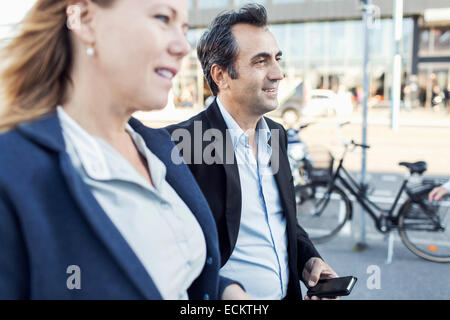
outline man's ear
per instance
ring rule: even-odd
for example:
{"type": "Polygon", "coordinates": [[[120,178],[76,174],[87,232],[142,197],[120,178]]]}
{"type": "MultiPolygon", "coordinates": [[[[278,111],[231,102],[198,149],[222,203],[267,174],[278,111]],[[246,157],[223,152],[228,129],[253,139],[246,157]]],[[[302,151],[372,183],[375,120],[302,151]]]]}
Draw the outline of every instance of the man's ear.
{"type": "Polygon", "coordinates": [[[88,0],[72,0],[69,4],[66,9],[67,19],[67,25],[68,29],[72,31],[74,36],[87,45],[91,45],[95,44],[96,40],[95,36],[94,19],[97,7],[92,1],[88,0]]]}
{"type": "Polygon", "coordinates": [[[211,76],[213,80],[216,84],[219,89],[219,91],[229,88],[229,84],[228,82],[230,78],[227,71],[226,71],[220,66],[216,64],[214,64],[211,68],[211,76]]]}

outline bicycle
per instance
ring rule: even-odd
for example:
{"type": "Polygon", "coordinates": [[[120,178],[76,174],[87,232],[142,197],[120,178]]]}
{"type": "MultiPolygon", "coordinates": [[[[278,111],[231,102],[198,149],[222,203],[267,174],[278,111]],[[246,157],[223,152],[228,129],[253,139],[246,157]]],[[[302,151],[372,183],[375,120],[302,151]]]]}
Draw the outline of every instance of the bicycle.
{"type": "Polygon", "coordinates": [[[313,180],[319,179],[323,175],[327,175],[326,171],[317,170],[317,168],[324,159],[318,159],[315,155],[313,162],[312,156],[319,150],[328,157],[331,156],[331,152],[320,146],[309,146],[307,147],[300,137],[300,132],[315,123],[308,123],[301,126],[297,129],[291,128],[287,130],[288,142],[287,153],[293,178],[294,186],[304,185],[313,180]]]}
{"type": "MultiPolygon", "coordinates": [[[[409,171],[409,175],[404,180],[390,208],[386,209],[381,208],[367,196],[367,185],[362,185],[355,180],[343,165],[345,157],[350,147],[354,149],[358,147],[367,149],[371,146],[352,142],[344,142],[344,151],[335,171],[331,168],[331,172],[327,179],[314,180],[306,185],[300,185],[295,187],[297,203],[297,221],[309,233],[311,240],[315,243],[322,243],[331,239],[338,234],[348,220],[352,220],[353,210],[352,203],[344,190],[348,191],[369,215],[374,221],[377,230],[384,234],[389,234],[392,230],[397,229],[403,242],[410,251],[422,258],[436,262],[450,262],[450,230],[446,225],[449,219],[450,197],[448,196],[440,202],[429,203],[428,198],[428,193],[442,182],[431,179],[422,179],[422,175],[427,169],[427,163],[422,161],[413,163],[402,162],[398,165],[406,167],[409,171]],[[402,194],[406,194],[407,198],[394,215],[402,194]]],[[[342,127],[348,123],[338,125],[338,130],[342,127]]],[[[333,167],[333,158],[329,166],[333,167]]]]}

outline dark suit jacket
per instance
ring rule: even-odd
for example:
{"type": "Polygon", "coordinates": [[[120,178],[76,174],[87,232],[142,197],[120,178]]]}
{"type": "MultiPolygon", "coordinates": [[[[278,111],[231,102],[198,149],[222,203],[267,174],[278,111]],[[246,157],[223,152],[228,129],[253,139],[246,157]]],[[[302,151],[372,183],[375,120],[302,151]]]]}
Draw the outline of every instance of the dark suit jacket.
{"type": "MultiPolygon", "coordinates": [[[[65,151],[65,145],[58,117],[53,113],[47,117],[30,123],[22,124],[17,128],[0,136],[0,299],[162,299],[158,289],[140,261],[98,203],[71,163],[69,156],[65,151]],[[67,268],[72,265],[80,266],[81,273],[81,290],[69,290],[67,286],[68,275],[67,268]]],[[[194,214],[204,233],[207,249],[207,260],[202,272],[188,290],[189,299],[219,299],[225,286],[232,281],[219,277],[220,259],[216,227],[207,203],[187,166],[174,164],[171,158],[171,151],[175,146],[166,130],[147,128],[134,118],[129,123],[143,138],[149,148],[167,167],[166,179],[194,214]]]]}
{"type": "MultiPolygon", "coordinates": [[[[179,148],[186,162],[191,170],[206,198],[212,211],[218,227],[222,266],[227,262],[235,246],[240,226],[242,196],[238,169],[235,157],[232,164],[225,160],[230,157],[223,142],[224,147],[220,154],[218,163],[208,164],[202,159],[199,163],[199,152],[203,152],[211,142],[203,141],[201,145],[201,151],[192,141],[190,150],[182,149],[182,140],[177,137],[182,131],[176,129],[186,129],[194,139],[200,139],[205,131],[212,128],[218,129],[221,133],[224,141],[231,138],[226,132],[227,127],[215,100],[208,108],[187,121],[166,128],[172,134],[172,138],[179,148]]],[[[279,129],[279,148],[274,148],[275,144],[271,142],[273,156],[277,153],[279,157],[279,169],[275,177],[287,223],[289,268],[290,275],[287,298],[292,299],[301,299],[302,297],[299,281],[305,263],[312,257],[320,257],[305,231],[297,224],[296,215],[296,207],[293,180],[287,156],[287,136],[283,126],[265,117],[270,130],[279,129]]]]}

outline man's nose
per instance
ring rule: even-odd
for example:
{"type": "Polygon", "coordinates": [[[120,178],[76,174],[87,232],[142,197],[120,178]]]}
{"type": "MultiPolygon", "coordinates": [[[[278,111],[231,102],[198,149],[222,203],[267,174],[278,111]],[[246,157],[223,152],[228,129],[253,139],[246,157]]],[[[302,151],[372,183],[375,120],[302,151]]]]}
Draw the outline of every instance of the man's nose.
{"type": "Polygon", "coordinates": [[[281,80],[284,78],[284,74],[282,71],[278,61],[276,61],[273,65],[269,72],[268,76],[269,80],[275,81],[276,80],[281,80]]]}

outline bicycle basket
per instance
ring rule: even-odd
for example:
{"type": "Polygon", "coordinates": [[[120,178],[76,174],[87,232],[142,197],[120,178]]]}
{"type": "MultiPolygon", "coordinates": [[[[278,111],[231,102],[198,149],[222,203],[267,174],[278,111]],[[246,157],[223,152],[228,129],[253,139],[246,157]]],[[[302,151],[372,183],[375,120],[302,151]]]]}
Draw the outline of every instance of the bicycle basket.
{"type": "Polygon", "coordinates": [[[408,183],[406,191],[411,199],[415,202],[420,202],[424,199],[427,199],[429,194],[433,188],[440,186],[445,183],[448,179],[432,178],[425,178],[416,183],[408,183]]]}
{"type": "Polygon", "coordinates": [[[426,198],[428,194],[436,185],[432,180],[424,180],[417,183],[408,183],[406,191],[412,200],[416,202],[420,202],[422,198],[426,198]]]}
{"type": "Polygon", "coordinates": [[[307,169],[309,178],[314,181],[326,181],[330,180],[333,172],[334,157],[332,155],[325,147],[319,146],[312,146],[307,148],[308,156],[309,160],[309,164],[307,169]]]}

